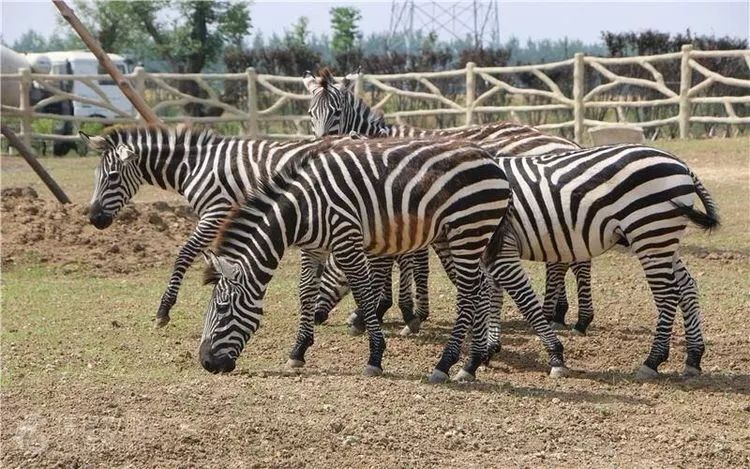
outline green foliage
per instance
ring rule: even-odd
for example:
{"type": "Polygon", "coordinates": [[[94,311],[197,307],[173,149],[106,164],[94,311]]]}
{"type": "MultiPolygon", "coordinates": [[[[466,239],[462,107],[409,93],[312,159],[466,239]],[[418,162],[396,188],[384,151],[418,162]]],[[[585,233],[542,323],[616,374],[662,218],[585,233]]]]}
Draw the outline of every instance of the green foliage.
{"type": "Polygon", "coordinates": [[[350,7],[336,7],[330,9],[331,19],[331,27],[333,31],[333,35],[331,43],[331,48],[334,54],[349,53],[354,49],[356,43],[361,37],[357,24],[361,19],[361,15],[358,9],[350,7]]]}
{"type": "Polygon", "coordinates": [[[309,24],[309,18],[302,16],[298,20],[292,27],[292,31],[287,31],[285,39],[287,43],[298,46],[305,45],[308,43],[310,37],[309,24]]]}
{"type": "Polygon", "coordinates": [[[210,2],[202,1],[183,2],[174,0],[140,1],[119,1],[95,0],[89,3],[83,0],[76,0],[75,7],[85,24],[95,34],[105,50],[127,54],[138,62],[163,60],[172,71],[195,73],[200,72],[208,65],[217,61],[226,45],[240,47],[251,26],[247,4],[225,1],[210,2]]]}

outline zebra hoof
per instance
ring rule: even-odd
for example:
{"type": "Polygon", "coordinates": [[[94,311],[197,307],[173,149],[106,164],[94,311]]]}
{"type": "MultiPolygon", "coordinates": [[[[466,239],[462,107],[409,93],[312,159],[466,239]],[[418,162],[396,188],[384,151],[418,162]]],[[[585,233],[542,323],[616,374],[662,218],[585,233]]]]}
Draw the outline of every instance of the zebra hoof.
{"type": "Polygon", "coordinates": [[[359,336],[364,334],[365,330],[362,328],[355,325],[351,325],[349,328],[349,334],[352,336],[359,336]]]}
{"type": "Polygon", "coordinates": [[[412,332],[409,326],[404,326],[402,330],[399,333],[400,336],[405,337],[412,335],[412,332]]]}
{"type": "Polygon", "coordinates": [[[681,375],[685,378],[690,378],[699,376],[703,373],[700,369],[690,365],[685,365],[684,369],[681,375]]]}
{"type": "Polygon", "coordinates": [[[642,381],[654,379],[660,376],[659,375],[658,371],[651,368],[644,364],[640,366],[635,375],[636,380],[642,381]]]}
{"type": "Polygon", "coordinates": [[[351,313],[349,317],[347,319],[346,324],[350,326],[353,324],[357,317],[357,314],[355,313],[351,313]]]}
{"type": "Polygon", "coordinates": [[[564,366],[557,366],[555,367],[551,367],[550,374],[549,372],[549,377],[554,379],[561,378],[568,376],[570,373],[570,369],[564,366]]]}
{"type": "Polygon", "coordinates": [[[287,360],[286,366],[289,368],[295,369],[304,367],[305,363],[304,361],[291,358],[287,360]]]}
{"type": "Polygon", "coordinates": [[[550,322],[550,327],[554,330],[566,330],[567,328],[567,326],[563,323],[552,321],[550,322]]]}
{"type": "Polygon", "coordinates": [[[155,320],[155,328],[161,328],[165,326],[169,323],[170,319],[171,318],[167,315],[163,316],[157,316],[155,320]]]}
{"type": "Polygon", "coordinates": [[[371,365],[366,365],[363,372],[364,376],[372,377],[376,377],[380,376],[384,373],[383,372],[382,368],[371,365]]]}
{"type": "Polygon", "coordinates": [[[429,377],[429,383],[434,384],[441,384],[447,382],[449,379],[449,375],[435,368],[429,377]]]}
{"type": "Polygon", "coordinates": [[[461,369],[456,375],[453,379],[453,381],[458,382],[471,382],[476,381],[476,377],[474,374],[470,373],[463,369],[461,369]]]}
{"type": "Polygon", "coordinates": [[[571,335],[575,336],[584,337],[586,336],[586,332],[581,331],[575,328],[572,328],[571,331],[571,335]]]}

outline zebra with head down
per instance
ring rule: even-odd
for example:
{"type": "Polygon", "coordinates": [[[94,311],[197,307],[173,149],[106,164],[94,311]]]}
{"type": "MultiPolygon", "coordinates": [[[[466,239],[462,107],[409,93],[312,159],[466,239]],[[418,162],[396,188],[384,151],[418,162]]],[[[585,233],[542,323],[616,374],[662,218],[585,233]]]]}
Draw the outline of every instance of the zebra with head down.
{"type": "MultiPolygon", "coordinates": [[[[453,279],[457,289],[457,317],[449,340],[430,380],[442,383],[457,360],[466,331],[473,326],[471,354],[458,379],[471,379],[486,355],[487,284],[480,269],[480,258],[508,205],[510,190],[505,174],[485,151],[464,141],[447,139],[365,140],[333,143],[329,148],[315,148],[254,192],[243,206],[229,217],[214,253],[207,253],[207,281],[215,287],[206,313],[199,357],[204,368],[212,372],[232,371],[243,348],[257,330],[263,315],[262,299],[285,251],[292,245],[325,256],[331,252],[346,277],[369,334],[370,352],[364,374],[381,375],[385,341],[375,314],[377,293],[382,286],[371,280],[372,271],[382,268],[381,257],[405,254],[437,243],[453,260],[453,279]]],[[[537,317],[527,317],[550,354],[551,376],[565,375],[562,344],[537,311],[537,317]]],[[[290,366],[302,366],[306,350],[313,344],[313,315],[303,310],[297,339],[290,355],[290,366]]]]}

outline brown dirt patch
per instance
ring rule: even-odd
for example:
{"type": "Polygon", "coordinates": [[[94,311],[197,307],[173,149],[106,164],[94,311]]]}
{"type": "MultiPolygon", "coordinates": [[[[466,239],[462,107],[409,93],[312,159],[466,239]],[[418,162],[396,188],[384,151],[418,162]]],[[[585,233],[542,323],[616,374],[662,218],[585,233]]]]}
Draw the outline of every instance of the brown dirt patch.
{"type": "Polygon", "coordinates": [[[95,273],[131,273],[143,268],[173,262],[177,252],[196,224],[196,218],[187,206],[163,202],[128,204],[120,213],[111,226],[104,230],[98,230],[88,222],[87,205],[77,204],[65,205],[39,198],[35,190],[29,187],[4,189],[0,195],[2,211],[2,267],[10,266],[22,258],[31,256],[41,263],[61,264],[64,272],[72,272],[82,268],[95,273]]]}

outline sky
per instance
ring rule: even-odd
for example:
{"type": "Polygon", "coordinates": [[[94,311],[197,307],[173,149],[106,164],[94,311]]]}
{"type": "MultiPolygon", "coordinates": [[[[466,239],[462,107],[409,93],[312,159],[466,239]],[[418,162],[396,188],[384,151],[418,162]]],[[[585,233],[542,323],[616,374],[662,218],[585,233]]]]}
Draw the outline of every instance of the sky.
{"type": "MultiPolygon", "coordinates": [[[[723,36],[746,37],[750,36],[750,1],[616,1],[606,0],[583,2],[499,0],[499,29],[502,43],[514,36],[521,40],[532,39],[579,39],[586,43],[599,42],[601,30],[622,31],[653,29],[672,33],[683,32],[689,28],[693,33],[723,36]]],[[[304,2],[286,1],[255,1],[250,8],[254,32],[261,31],[267,37],[274,33],[281,35],[302,15],[310,19],[310,29],[317,33],[329,33],[329,9],[334,6],[353,6],[359,8],[362,14],[361,29],[364,34],[389,30],[392,1],[376,1],[318,2],[309,0],[304,2]]],[[[56,20],[59,14],[50,1],[14,1],[0,0],[1,32],[4,43],[11,44],[27,30],[33,29],[46,36],[59,27],[56,20]]]]}

